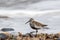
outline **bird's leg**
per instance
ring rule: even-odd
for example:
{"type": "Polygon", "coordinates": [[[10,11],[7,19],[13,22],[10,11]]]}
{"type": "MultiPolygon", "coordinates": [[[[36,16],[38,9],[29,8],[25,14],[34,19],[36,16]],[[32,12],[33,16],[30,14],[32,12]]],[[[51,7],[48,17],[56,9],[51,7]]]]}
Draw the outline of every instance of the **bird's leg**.
{"type": "Polygon", "coordinates": [[[38,30],[36,28],[36,37],[37,35],[38,30]]]}

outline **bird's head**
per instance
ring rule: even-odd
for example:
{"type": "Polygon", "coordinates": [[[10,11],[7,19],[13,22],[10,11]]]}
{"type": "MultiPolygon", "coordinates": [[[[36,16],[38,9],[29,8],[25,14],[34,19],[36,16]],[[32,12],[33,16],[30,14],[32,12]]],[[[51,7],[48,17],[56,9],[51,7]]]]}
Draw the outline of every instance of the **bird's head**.
{"type": "Polygon", "coordinates": [[[33,20],[35,19],[31,18],[30,17],[29,21],[28,21],[24,24],[28,24],[27,23],[32,21],[33,20]]]}

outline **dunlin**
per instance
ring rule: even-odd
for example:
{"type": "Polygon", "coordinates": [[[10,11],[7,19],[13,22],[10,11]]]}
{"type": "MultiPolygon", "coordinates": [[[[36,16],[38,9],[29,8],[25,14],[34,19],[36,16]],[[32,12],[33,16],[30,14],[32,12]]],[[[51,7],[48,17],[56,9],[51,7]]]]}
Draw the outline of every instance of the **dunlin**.
{"type": "Polygon", "coordinates": [[[41,23],[36,21],[32,18],[30,18],[30,20],[25,23],[25,24],[29,23],[31,28],[35,30],[36,30],[36,36],[38,31],[38,30],[47,26],[47,25],[41,23]]]}

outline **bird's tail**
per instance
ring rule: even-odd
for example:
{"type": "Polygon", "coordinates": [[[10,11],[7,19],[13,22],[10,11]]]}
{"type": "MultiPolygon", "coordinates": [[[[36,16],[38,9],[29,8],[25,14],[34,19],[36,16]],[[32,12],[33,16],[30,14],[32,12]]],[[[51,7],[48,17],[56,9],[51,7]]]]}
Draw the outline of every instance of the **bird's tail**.
{"type": "Polygon", "coordinates": [[[42,27],[45,29],[51,29],[49,28],[44,26],[49,26],[47,25],[43,25],[42,27]]]}

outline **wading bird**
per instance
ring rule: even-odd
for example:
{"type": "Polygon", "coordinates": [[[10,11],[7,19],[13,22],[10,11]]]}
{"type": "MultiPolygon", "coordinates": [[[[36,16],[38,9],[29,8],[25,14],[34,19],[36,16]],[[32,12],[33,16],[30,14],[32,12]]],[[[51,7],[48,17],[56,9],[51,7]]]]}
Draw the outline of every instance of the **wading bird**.
{"type": "MultiPolygon", "coordinates": [[[[25,23],[25,24],[29,23],[31,28],[35,30],[36,30],[36,36],[38,31],[38,30],[42,28],[45,28],[47,25],[41,23],[36,21],[32,18],[30,18],[30,20],[25,23]]],[[[48,29],[47,27],[46,29],[48,29]]]]}

